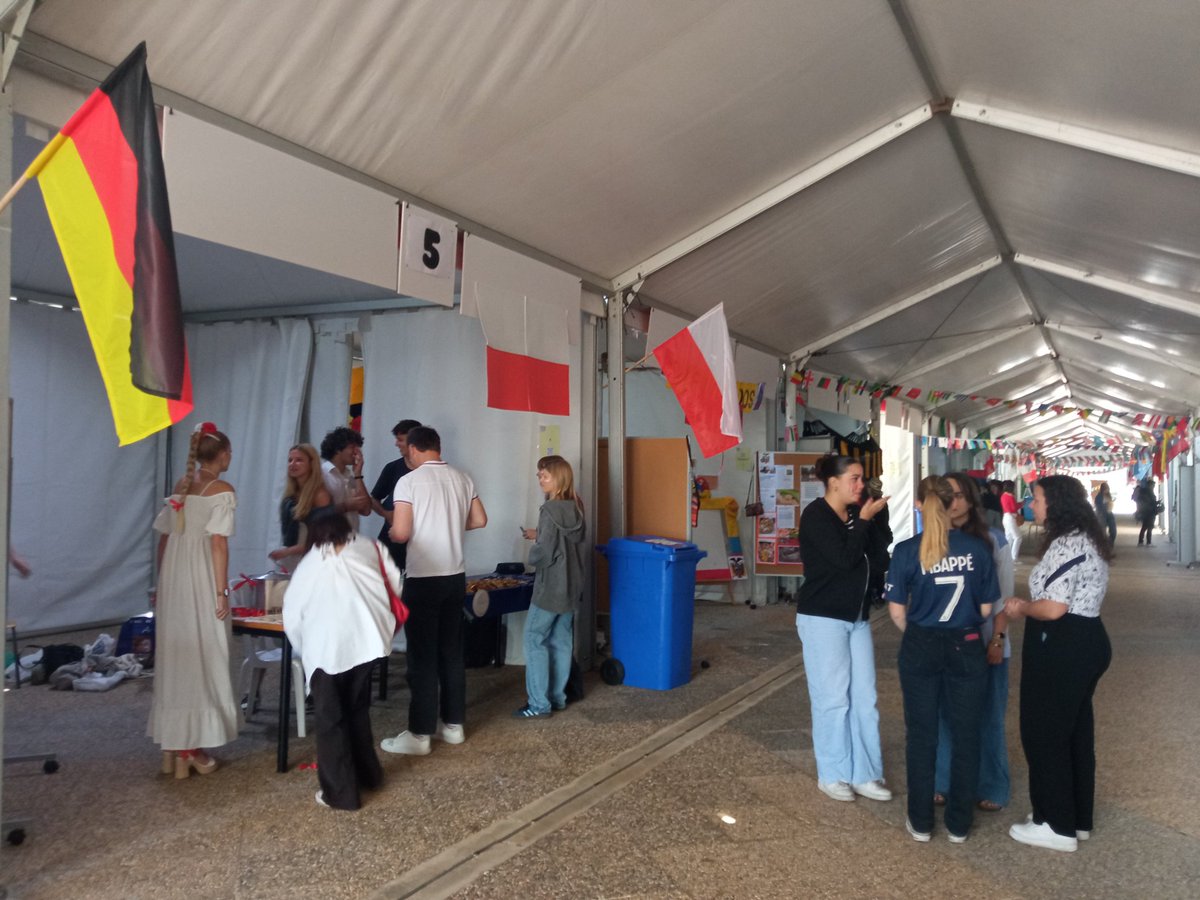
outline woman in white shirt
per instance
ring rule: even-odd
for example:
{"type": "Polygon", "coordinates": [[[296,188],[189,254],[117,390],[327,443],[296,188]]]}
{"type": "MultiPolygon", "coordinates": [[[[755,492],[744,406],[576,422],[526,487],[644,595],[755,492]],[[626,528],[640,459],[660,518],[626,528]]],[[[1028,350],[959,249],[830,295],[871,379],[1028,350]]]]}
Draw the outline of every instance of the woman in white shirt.
{"type": "Polygon", "coordinates": [[[1020,733],[1028,765],[1032,813],[1027,821],[1013,825],[1009,835],[1022,843],[1063,851],[1075,851],[1079,839],[1088,839],[1093,826],[1095,767],[1093,697],[1098,682],[1111,661],[1111,646],[1099,614],[1107,588],[1110,545],[1082,484],[1073,477],[1056,475],[1040,479],[1035,486],[1032,507],[1036,522],[1045,526],[1045,542],[1029,580],[1031,601],[1010,597],[1004,607],[1010,620],[1025,618],[1020,695],[1020,733]]]}
{"type": "Polygon", "coordinates": [[[384,579],[385,573],[396,593],[400,592],[401,576],[386,550],[377,542],[352,532],[345,516],[330,511],[313,517],[308,526],[312,547],[298,565],[290,581],[283,613],[285,633],[302,659],[309,692],[313,698],[319,784],[318,804],[352,811],[360,807],[360,788],[374,789],[380,786],[384,775],[376,754],[369,714],[371,667],[390,653],[395,624],[384,579]]]}

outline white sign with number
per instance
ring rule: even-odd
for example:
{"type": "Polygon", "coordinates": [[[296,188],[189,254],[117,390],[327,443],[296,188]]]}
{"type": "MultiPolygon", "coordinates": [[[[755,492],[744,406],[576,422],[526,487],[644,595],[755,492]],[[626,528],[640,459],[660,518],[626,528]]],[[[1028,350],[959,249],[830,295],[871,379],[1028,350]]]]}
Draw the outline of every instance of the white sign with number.
{"type": "Polygon", "coordinates": [[[451,307],[454,303],[454,294],[458,232],[456,223],[404,202],[401,211],[400,257],[397,288],[399,293],[451,307]]]}

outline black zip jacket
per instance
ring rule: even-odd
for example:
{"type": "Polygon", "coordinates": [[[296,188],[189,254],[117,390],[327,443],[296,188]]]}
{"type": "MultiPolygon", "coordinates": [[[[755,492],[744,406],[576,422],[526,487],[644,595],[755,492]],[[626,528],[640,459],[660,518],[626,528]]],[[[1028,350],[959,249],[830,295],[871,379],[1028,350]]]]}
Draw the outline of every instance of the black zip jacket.
{"type": "Polygon", "coordinates": [[[848,507],[849,519],[844,523],[822,497],[808,504],[801,517],[799,536],[801,557],[804,564],[804,581],[799,591],[797,609],[800,614],[819,616],[853,622],[867,619],[871,599],[867,596],[870,568],[868,553],[878,549],[873,545],[881,539],[869,522],[859,518],[857,506],[848,507]]]}

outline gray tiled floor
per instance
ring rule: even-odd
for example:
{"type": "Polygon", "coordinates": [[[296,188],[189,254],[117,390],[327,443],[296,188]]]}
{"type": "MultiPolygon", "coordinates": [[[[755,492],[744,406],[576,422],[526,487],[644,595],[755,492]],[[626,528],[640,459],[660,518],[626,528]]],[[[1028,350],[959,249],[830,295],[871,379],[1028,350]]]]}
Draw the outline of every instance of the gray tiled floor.
{"type": "MultiPolygon", "coordinates": [[[[12,897],[387,897],[445,874],[420,896],[436,896],[443,887],[470,898],[979,897],[1195,897],[1200,879],[1200,694],[1200,573],[1165,567],[1173,547],[1135,548],[1124,531],[1104,613],[1116,658],[1097,695],[1099,777],[1096,833],[1075,855],[1017,846],[1006,828],[1026,813],[1026,775],[1016,731],[1017,658],[1008,722],[1015,797],[1010,810],[980,815],[967,845],[914,844],[903,831],[903,720],[894,667],[898,638],[888,621],[876,623],[878,679],[885,764],[897,801],[836,804],[815,790],[804,677],[794,677],[798,645],[790,609],[698,604],[694,659],[710,661],[687,686],[664,693],[609,687],[590,676],[587,699],[547,721],[519,722],[508,715],[522,701],[522,669],[470,670],[468,742],[418,759],[387,757],[387,784],[355,815],[317,808],[314,773],[294,766],[313,757],[312,739],[292,740],[292,772],[276,775],[268,707],[219,755],[225,764],[214,776],[177,781],[157,775],[157,749],[142,735],[151,693],[148,679],[98,696],[26,688],[5,695],[7,753],[52,748],[61,755],[63,770],[49,777],[30,764],[5,770],[5,812],[34,811],[38,817],[24,846],[0,850],[0,879],[12,897]],[[729,693],[781,673],[777,689],[749,690],[743,705],[727,711],[729,693]]],[[[401,679],[394,676],[392,697],[374,709],[377,737],[401,730],[408,698],[401,679]]]]}

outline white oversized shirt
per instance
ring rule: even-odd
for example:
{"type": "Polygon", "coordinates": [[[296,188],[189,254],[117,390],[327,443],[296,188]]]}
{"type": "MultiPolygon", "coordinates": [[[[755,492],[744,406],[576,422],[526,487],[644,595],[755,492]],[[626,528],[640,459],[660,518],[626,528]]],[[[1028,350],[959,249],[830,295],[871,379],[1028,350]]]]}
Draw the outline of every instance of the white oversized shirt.
{"type": "Polygon", "coordinates": [[[378,542],[361,535],[354,535],[338,554],[330,544],[312,548],[302,559],[292,575],[285,597],[283,615],[285,632],[302,661],[308,686],[316,669],[335,675],[390,654],[395,622],[380,567],[380,558],[396,593],[402,590],[402,577],[387,551],[378,542]]]}
{"type": "MultiPolygon", "coordinates": [[[[326,487],[335,506],[340,508],[354,494],[353,476],[348,475],[345,471],[337,469],[330,460],[322,460],[321,466],[326,487]]],[[[350,524],[352,531],[359,531],[360,513],[347,510],[344,514],[350,524]]]]}

